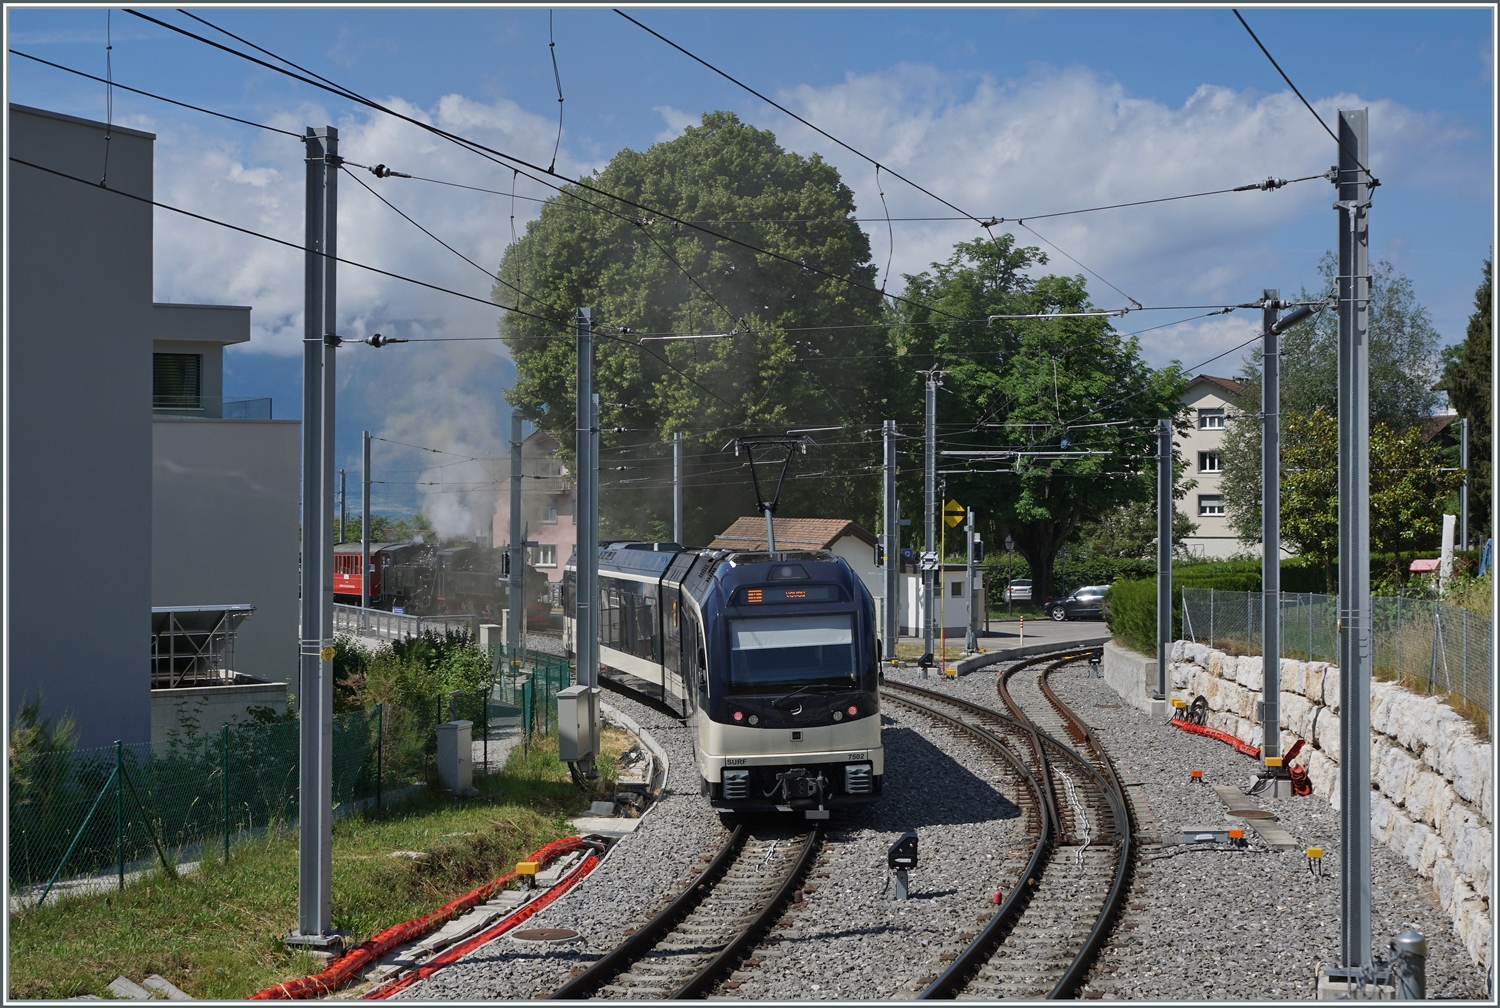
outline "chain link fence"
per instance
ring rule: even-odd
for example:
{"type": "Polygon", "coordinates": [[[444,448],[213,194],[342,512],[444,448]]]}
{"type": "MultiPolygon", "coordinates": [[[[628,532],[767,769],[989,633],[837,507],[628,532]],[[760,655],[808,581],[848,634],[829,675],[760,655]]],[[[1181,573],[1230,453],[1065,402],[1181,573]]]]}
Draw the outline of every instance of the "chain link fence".
{"type": "MultiPolygon", "coordinates": [[[[172,737],[169,741],[60,752],[11,753],[9,769],[9,880],[12,905],[40,903],[55,888],[123,886],[127,876],[157,865],[170,872],[183,860],[227,855],[233,843],[295,828],[298,812],[299,723],[293,719],[264,724],[224,726],[220,731],[172,737]]],[[[386,704],[333,717],[333,805],[336,815],[382,805],[436,779],[436,725],[452,719],[472,720],[476,770],[498,770],[511,743],[526,747],[533,735],[552,732],[557,691],[567,687],[572,673],[567,659],[531,651],[505,654],[492,685],[481,694],[445,694],[404,708],[386,704]]]]}
{"type": "MultiPolygon", "coordinates": [[[[1373,661],[1375,674],[1429,694],[1445,694],[1487,731],[1492,712],[1491,675],[1492,647],[1491,620],[1468,611],[1431,600],[1377,596],[1372,598],[1373,661]]],[[[1232,654],[1261,655],[1264,633],[1262,593],[1182,588],[1182,629],[1189,639],[1232,654]]],[[[1279,613],[1282,657],[1307,661],[1337,662],[1338,605],[1335,595],[1281,593],[1279,613]]]]}

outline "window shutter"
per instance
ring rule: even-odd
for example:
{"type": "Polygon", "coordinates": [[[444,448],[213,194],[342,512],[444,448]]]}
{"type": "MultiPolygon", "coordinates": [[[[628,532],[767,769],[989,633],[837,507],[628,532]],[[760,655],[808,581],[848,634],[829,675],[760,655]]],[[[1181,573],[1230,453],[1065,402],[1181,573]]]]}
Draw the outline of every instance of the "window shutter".
{"type": "Polygon", "coordinates": [[[201,405],[200,388],[202,356],[197,354],[155,353],[153,357],[153,408],[164,409],[199,409],[201,405]]]}

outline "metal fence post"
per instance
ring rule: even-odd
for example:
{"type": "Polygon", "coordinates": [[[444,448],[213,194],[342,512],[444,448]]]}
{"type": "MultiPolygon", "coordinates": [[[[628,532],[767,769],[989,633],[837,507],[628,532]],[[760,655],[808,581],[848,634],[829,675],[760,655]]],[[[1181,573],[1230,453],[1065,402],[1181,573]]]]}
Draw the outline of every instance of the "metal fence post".
{"type": "Polygon", "coordinates": [[[1425,936],[1414,930],[1408,929],[1391,939],[1390,943],[1396,983],[1396,1000],[1426,1000],[1426,984],[1425,969],[1428,951],[1425,936]]]}
{"type": "Polygon", "coordinates": [[[377,720],[377,743],[376,747],[377,757],[376,803],[377,811],[381,810],[383,795],[383,719],[384,703],[379,703],[376,708],[377,720]]]}
{"type": "Polygon", "coordinates": [[[116,755],[115,768],[117,827],[116,845],[118,872],[118,888],[123,891],[124,881],[124,842],[123,789],[122,744],[120,740],[116,740],[115,745],[116,755]]]}
{"type": "Polygon", "coordinates": [[[1466,703],[1470,701],[1467,691],[1468,630],[1467,608],[1461,612],[1462,620],[1462,653],[1461,676],[1461,692],[1466,703]]]}
{"type": "Polygon", "coordinates": [[[1435,603],[1432,610],[1433,620],[1431,658],[1427,686],[1428,696],[1433,692],[1440,636],[1440,611],[1435,603]]]}
{"type": "Polygon", "coordinates": [[[222,727],[221,760],[223,818],[223,848],[224,860],[227,865],[229,858],[230,836],[230,790],[229,779],[230,759],[229,755],[230,727],[227,722],[222,727]]]}
{"type": "Polygon", "coordinates": [[[1210,586],[1209,593],[1210,608],[1209,635],[1209,646],[1212,650],[1214,646],[1215,632],[1215,590],[1210,586]]]}

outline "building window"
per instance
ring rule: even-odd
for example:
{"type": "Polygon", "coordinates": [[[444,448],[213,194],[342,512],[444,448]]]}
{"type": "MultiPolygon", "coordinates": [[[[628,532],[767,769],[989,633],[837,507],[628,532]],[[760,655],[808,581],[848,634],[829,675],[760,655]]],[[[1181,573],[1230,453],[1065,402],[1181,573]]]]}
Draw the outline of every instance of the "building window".
{"type": "Polygon", "coordinates": [[[1202,473],[1216,473],[1221,472],[1220,458],[1217,452],[1198,452],[1198,471],[1202,473]]]}
{"type": "Polygon", "coordinates": [[[541,544],[537,546],[527,547],[527,561],[529,565],[539,568],[555,568],[557,564],[557,544],[541,544]]]}
{"type": "Polygon", "coordinates": [[[1226,513],[1222,495],[1199,495],[1198,500],[1198,516],[1222,516],[1226,513]]]}
{"type": "Polygon", "coordinates": [[[963,593],[963,582],[955,580],[951,584],[951,595],[956,598],[962,597],[963,593]]]}
{"type": "Polygon", "coordinates": [[[154,353],[153,358],[153,409],[198,410],[201,406],[201,354],[154,353]]]}
{"type": "Polygon", "coordinates": [[[1210,430],[1225,429],[1225,410],[1221,408],[1207,408],[1198,410],[1198,425],[1200,429],[1210,430]]]}
{"type": "Polygon", "coordinates": [[[558,506],[555,500],[548,504],[547,515],[543,520],[543,523],[556,524],[558,520],[558,506]]]}

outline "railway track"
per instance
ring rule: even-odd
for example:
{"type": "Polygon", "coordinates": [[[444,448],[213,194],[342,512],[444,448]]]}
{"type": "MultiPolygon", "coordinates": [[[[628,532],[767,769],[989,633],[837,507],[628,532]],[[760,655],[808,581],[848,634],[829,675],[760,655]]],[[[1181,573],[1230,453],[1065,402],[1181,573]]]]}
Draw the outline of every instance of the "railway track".
{"type": "Polygon", "coordinates": [[[549,995],[549,999],[671,1000],[703,997],[718,981],[722,980],[779,916],[814,859],[821,844],[821,830],[767,830],[754,836],[742,823],[693,883],[664,909],[593,966],[549,995]]]}
{"type": "Polygon", "coordinates": [[[1068,998],[1076,995],[1124,897],[1133,848],[1129,808],[1113,769],[1086,726],[1046,686],[1045,677],[1080,655],[1042,656],[1018,664],[1002,674],[998,690],[1010,714],[909,685],[886,681],[886,696],[949,722],[1001,749],[1009,751],[1020,778],[1032,795],[1036,842],[1025,870],[990,921],[945,972],[932,981],[919,997],[970,1000],[1068,998]],[[1017,675],[1042,665],[1037,675],[1017,675]]]}

